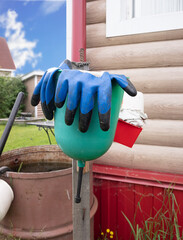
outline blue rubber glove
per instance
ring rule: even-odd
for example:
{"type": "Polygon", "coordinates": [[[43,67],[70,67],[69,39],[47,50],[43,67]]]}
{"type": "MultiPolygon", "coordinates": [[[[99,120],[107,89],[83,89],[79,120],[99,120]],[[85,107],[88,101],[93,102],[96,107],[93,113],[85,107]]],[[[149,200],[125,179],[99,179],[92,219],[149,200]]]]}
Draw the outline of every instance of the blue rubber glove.
{"type": "MultiPolygon", "coordinates": [[[[103,72],[102,76],[98,77],[92,74],[92,72],[86,72],[78,70],[63,70],[61,74],[59,75],[55,94],[55,101],[56,107],[61,108],[64,104],[66,98],[67,96],[67,105],[65,115],[65,123],[70,126],[73,122],[76,111],[79,104],[80,104],[79,124],[79,128],[81,132],[86,132],[89,126],[94,105],[95,97],[97,94],[98,104],[98,109],[100,126],[103,131],[107,131],[110,126],[111,96],[112,98],[112,81],[116,81],[129,95],[134,96],[137,94],[135,87],[132,84],[124,75],[109,74],[108,72],[103,72]]],[[[46,90],[46,96],[50,95],[46,90]]]]}
{"type": "Polygon", "coordinates": [[[41,100],[41,104],[43,112],[45,116],[48,120],[52,120],[53,118],[53,112],[55,109],[54,99],[55,95],[56,81],[58,78],[58,76],[62,70],[63,69],[71,69],[72,67],[71,63],[69,60],[65,60],[58,68],[51,68],[46,71],[38,84],[34,90],[31,100],[31,102],[32,106],[36,106],[38,105],[40,100],[41,100]],[[46,92],[46,88],[47,90],[47,97],[45,96],[46,92]]]}
{"type": "Polygon", "coordinates": [[[102,76],[97,77],[91,72],[86,72],[78,70],[72,70],[72,63],[66,59],[58,68],[52,68],[47,70],[43,76],[41,80],[34,90],[33,95],[30,103],[34,106],[38,105],[39,101],[41,100],[42,109],[45,116],[48,120],[53,119],[53,111],[55,110],[55,106],[61,108],[64,104],[66,97],[68,98],[67,102],[67,106],[65,116],[65,121],[67,125],[72,125],[76,111],[79,104],[80,104],[79,126],[80,132],[86,132],[89,126],[94,105],[94,101],[96,94],[98,99],[98,107],[100,126],[102,130],[106,131],[109,129],[110,123],[111,95],[112,97],[112,81],[115,80],[130,96],[135,96],[137,92],[135,88],[129,80],[123,75],[110,74],[106,72],[103,73],[102,76]]]}

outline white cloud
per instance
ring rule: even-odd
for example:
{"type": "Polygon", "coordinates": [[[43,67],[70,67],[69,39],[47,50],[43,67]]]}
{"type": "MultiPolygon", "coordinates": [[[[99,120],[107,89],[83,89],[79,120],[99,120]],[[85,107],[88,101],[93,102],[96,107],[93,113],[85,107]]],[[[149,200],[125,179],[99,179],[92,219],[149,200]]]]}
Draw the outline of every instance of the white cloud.
{"type": "Polygon", "coordinates": [[[5,28],[5,36],[7,40],[8,44],[9,47],[13,57],[13,59],[17,68],[17,69],[21,69],[27,62],[31,64],[33,68],[36,66],[38,60],[41,56],[41,52],[37,53],[34,52],[34,48],[36,47],[37,43],[36,41],[30,41],[25,38],[25,32],[23,29],[23,23],[17,21],[18,14],[13,10],[8,10],[6,14],[4,14],[0,15],[0,26],[4,28],[5,28]]]}
{"type": "MultiPolygon", "coordinates": [[[[53,13],[59,10],[60,10],[60,9],[66,2],[66,0],[39,0],[41,3],[41,10],[44,15],[48,15],[53,13]]],[[[35,2],[38,0],[20,0],[18,1],[23,1],[24,3],[24,5],[26,5],[30,2],[35,2]]]]}
{"type": "Polygon", "coordinates": [[[41,8],[44,14],[47,15],[53,13],[57,11],[63,6],[66,1],[67,0],[47,0],[43,1],[43,2],[41,6],[41,8]]]}

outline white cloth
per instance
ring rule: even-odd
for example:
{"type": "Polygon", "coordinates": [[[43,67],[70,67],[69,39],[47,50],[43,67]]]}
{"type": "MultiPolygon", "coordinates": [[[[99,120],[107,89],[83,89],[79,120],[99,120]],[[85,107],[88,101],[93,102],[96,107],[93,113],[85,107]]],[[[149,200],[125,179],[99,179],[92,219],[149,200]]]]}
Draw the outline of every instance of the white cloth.
{"type": "Polygon", "coordinates": [[[147,118],[147,114],[144,113],[144,100],[143,93],[139,92],[136,93],[138,94],[134,97],[129,96],[128,94],[124,93],[123,101],[121,110],[120,111],[119,118],[131,124],[136,126],[141,127],[144,125],[145,121],[147,118]]]}
{"type": "Polygon", "coordinates": [[[120,112],[119,117],[121,119],[124,121],[125,121],[131,124],[139,127],[143,127],[144,124],[146,119],[147,119],[147,114],[144,113],[138,110],[124,109],[123,108],[120,112]]]}

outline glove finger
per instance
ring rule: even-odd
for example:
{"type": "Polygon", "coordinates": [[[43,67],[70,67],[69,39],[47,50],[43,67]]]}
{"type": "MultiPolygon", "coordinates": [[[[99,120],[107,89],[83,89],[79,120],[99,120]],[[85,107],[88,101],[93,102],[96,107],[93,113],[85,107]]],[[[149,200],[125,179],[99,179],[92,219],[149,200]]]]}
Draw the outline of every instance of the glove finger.
{"type": "Polygon", "coordinates": [[[72,110],[71,110],[68,108],[66,108],[65,117],[65,121],[66,125],[70,126],[71,124],[72,126],[72,122],[73,123],[77,108],[76,108],[72,110]]]}
{"type": "Polygon", "coordinates": [[[45,114],[46,119],[51,120],[53,119],[53,111],[50,111],[47,107],[46,102],[41,102],[41,105],[44,116],[45,114]]]}
{"type": "Polygon", "coordinates": [[[31,100],[31,105],[33,106],[37,106],[38,105],[40,100],[40,96],[41,88],[45,74],[43,76],[35,88],[33,92],[33,94],[31,100]]]}
{"type": "Polygon", "coordinates": [[[45,116],[48,120],[52,120],[53,118],[53,111],[50,111],[47,107],[46,102],[46,98],[45,94],[46,90],[47,82],[49,78],[49,74],[46,74],[43,80],[42,86],[41,89],[41,93],[40,98],[41,96],[41,102],[42,110],[45,116]]]}
{"type": "Polygon", "coordinates": [[[73,123],[75,115],[78,106],[79,100],[80,102],[81,85],[80,83],[76,81],[77,84],[72,84],[72,82],[69,86],[68,96],[67,101],[67,105],[65,115],[65,122],[67,125],[71,125],[73,123]]]}
{"type": "Polygon", "coordinates": [[[64,78],[64,74],[62,73],[61,73],[58,79],[56,88],[55,97],[55,103],[56,107],[60,108],[64,105],[68,90],[68,80],[64,78]]]}
{"type": "Polygon", "coordinates": [[[86,132],[88,129],[90,124],[92,113],[93,107],[94,109],[95,92],[92,92],[91,89],[84,89],[82,92],[80,104],[79,122],[79,130],[82,132],[86,132]]]}
{"type": "Polygon", "coordinates": [[[99,116],[100,128],[104,131],[108,131],[110,127],[110,123],[111,109],[110,109],[105,113],[103,114],[99,112],[99,116]]]}
{"type": "Polygon", "coordinates": [[[91,109],[88,113],[84,114],[80,113],[82,112],[80,110],[79,117],[79,130],[84,133],[85,132],[88,130],[90,123],[92,115],[92,111],[91,109]]]}
{"type": "Polygon", "coordinates": [[[119,85],[123,88],[123,90],[131,96],[136,96],[137,94],[136,88],[134,86],[130,81],[130,80],[123,75],[121,75],[111,74],[110,77],[111,75],[111,79],[115,79],[119,85]]]}
{"type": "Polygon", "coordinates": [[[55,106],[54,101],[55,93],[56,83],[59,75],[61,71],[57,68],[55,69],[49,74],[49,78],[46,86],[46,103],[47,107],[50,111],[54,111],[55,110],[55,106]]]}
{"type": "Polygon", "coordinates": [[[104,131],[108,131],[108,130],[110,127],[110,119],[111,107],[112,89],[112,84],[109,75],[106,73],[105,72],[102,76],[102,78],[105,78],[105,84],[99,87],[98,92],[98,112],[99,116],[100,128],[104,131]]]}

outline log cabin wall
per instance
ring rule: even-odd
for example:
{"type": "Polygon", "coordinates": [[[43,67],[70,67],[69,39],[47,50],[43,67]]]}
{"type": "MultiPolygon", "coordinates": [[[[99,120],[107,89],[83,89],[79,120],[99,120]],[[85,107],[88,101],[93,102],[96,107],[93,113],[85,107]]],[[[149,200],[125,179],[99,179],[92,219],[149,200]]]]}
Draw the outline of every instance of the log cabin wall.
{"type": "Polygon", "coordinates": [[[117,166],[175,173],[183,174],[183,29],[179,30],[167,31],[116,37],[106,38],[106,0],[102,0],[94,1],[88,0],[86,4],[86,20],[87,24],[86,28],[87,38],[87,61],[90,61],[90,70],[105,70],[114,73],[122,73],[129,77],[139,91],[144,93],[145,112],[149,118],[134,147],[131,149],[115,143],[107,153],[97,161],[97,163],[106,164],[117,166]]]}

